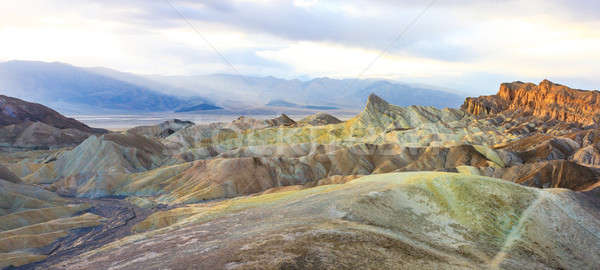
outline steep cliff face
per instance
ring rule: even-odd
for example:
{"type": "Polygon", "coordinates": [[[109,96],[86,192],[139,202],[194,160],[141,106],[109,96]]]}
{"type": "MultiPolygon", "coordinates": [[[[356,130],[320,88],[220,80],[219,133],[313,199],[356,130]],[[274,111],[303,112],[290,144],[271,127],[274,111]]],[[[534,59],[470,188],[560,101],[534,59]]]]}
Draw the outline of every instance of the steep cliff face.
{"type": "Polygon", "coordinates": [[[585,125],[589,125],[600,123],[600,91],[589,91],[573,89],[562,85],[553,83],[545,79],[538,85],[531,83],[516,82],[510,83],[503,83],[500,87],[499,91],[496,95],[488,96],[483,96],[476,98],[467,98],[465,102],[462,106],[462,109],[474,115],[487,115],[494,114],[506,111],[516,111],[525,112],[541,118],[577,123],[585,125]]]}

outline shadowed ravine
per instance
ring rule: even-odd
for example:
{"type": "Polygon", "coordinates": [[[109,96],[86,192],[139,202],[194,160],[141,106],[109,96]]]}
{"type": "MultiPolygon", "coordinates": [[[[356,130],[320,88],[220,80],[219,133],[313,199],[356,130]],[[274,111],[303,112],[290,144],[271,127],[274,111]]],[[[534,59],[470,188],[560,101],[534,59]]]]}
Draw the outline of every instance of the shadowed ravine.
{"type": "Polygon", "coordinates": [[[13,267],[7,269],[45,269],[52,265],[59,265],[64,261],[77,256],[88,251],[96,249],[108,243],[132,234],[131,228],[154,212],[159,211],[167,210],[173,207],[160,206],[149,209],[143,209],[122,199],[114,198],[90,199],[79,198],[77,199],[71,199],[73,203],[87,203],[93,206],[84,212],[92,213],[107,219],[102,225],[94,227],[71,230],[69,236],[62,238],[58,240],[50,246],[40,248],[40,253],[48,255],[45,260],[35,263],[24,265],[20,267],[13,267]]]}

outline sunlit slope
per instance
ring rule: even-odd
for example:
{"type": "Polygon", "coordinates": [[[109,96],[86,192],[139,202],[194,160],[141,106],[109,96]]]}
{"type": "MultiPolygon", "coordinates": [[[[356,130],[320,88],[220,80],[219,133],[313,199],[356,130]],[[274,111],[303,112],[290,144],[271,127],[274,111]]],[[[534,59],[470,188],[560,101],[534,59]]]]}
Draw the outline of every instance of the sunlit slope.
{"type": "Polygon", "coordinates": [[[498,179],[449,173],[429,173],[417,172],[386,174],[368,176],[340,185],[329,185],[300,190],[293,190],[251,197],[244,197],[206,204],[192,205],[154,214],[134,228],[138,234],[120,240],[67,262],[69,269],[107,268],[128,269],[143,267],[175,267],[179,265],[190,265],[210,269],[294,268],[379,269],[405,268],[410,269],[463,269],[467,268],[516,269],[562,268],[569,269],[594,269],[600,265],[600,216],[589,211],[592,204],[583,195],[565,190],[544,190],[529,188],[498,179]],[[135,264],[124,263],[133,260],[135,264]]]}
{"type": "Polygon", "coordinates": [[[492,145],[513,140],[520,136],[505,133],[503,128],[488,120],[479,120],[473,119],[460,110],[418,106],[400,107],[389,104],[375,95],[371,95],[364,110],[355,117],[342,123],[316,126],[306,125],[287,127],[271,127],[256,129],[247,129],[241,130],[234,128],[210,125],[198,125],[183,129],[168,137],[164,141],[165,145],[183,155],[197,158],[205,156],[207,151],[214,149],[218,151],[227,150],[245,146],[276,145],[285,145],[306,143],[352,145],[358,143],[397,143],[408,146],[454,146],[464,144],[492,145]]]}
{"type": "Polygon", "coordinates": [[[332,145],[301,144],[286,146],[268,146],[246,147],[222,153],[218,157],[171,165],[136,173],[100,173],[87,177],[83,175],[67,177],[53,183],[51,187],[60,193],[83,197],[113,196],[152,196],[151,200],[167,204],[192,203],[208,200],[225,198],[251,194],[282,186],[304,185],[311,186],[329,182],[328,178],[340,176],[357,176],[398,171],[456,171],[460,166],[495,167],[505,166],[500,154],[492,149],[465,145],[447,148],[436,147],[418,148],[400,146],[396,144],[375,145],[371,144],[356,144],[350,147],[332,145]]]}

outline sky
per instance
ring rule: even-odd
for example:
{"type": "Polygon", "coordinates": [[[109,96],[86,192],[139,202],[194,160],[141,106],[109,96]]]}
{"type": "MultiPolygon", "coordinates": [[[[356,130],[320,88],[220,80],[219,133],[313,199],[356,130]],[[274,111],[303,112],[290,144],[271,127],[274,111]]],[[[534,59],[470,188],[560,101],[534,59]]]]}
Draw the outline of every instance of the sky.
{"type": "Polygon", "coordinates": [[[496,92],[500,83],[519,80],[537,82],[547,79],[581,89],[599,89],[600,82],[600,0],[328,0],[208,0],[202,1],[180,0],[1,0],[0,19],[0,61],[17,60],[55,61],[88,67],[100,66],[140,74],[177,75],[194,75],[220,73],[305,79],[321,77],[344,78],[383,78],[412,83],[435,85],[471,94],[490,94],[496,92]]]}

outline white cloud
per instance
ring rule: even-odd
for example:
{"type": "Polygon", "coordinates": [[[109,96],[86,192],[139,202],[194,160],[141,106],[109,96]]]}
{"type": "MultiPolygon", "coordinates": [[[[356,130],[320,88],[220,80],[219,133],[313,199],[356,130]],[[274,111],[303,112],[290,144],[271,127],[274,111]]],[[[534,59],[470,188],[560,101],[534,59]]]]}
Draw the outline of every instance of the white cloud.
{"type": "Polygon", "coordinates": [[[258,52],[260,56],[273,60],[283,62],[295,68],[296,72],[300,74],[313,74],[317,76],[325,76],[343,78],[350,78],[360,76],[364,78],[374,77],[378,78],[419,77],[429,78],[438,75],[455,75],[463,64],[457,63],[448,63],[431,59],[415,57],[408,55],[401,56],[397,55],[386,55],[379,59],[372,68],[363,73],[364,69],[382,52],[367,49],[348,47],[329,43],[307,42],[299,42],[283,49],[258,52]]]}
{"type": "MultiPolygon", "coordinates": [[[[474,90],[496,87],[498,80],[555,77],[571,82],[582,88],[598,88],[600,81],[600,16],[580,18],[571,15],[591,7],[582,0],[568,2],[563,0],[541,1],[507,0],[499,1],[439,0],[402,39],[363,76],[397,78],[431,84],[447,84],[459,80],[465,80],[465,89],[474,90]],[[479,76],[476,80],[464,79],[479,76]]],[[[353,77],[358,75],[424,6],[423,1],[339,1],[296,0],[292,1],[266,0],[234,0],[206,1],[201,4],[180,0],[173,0],[205,37],[243,73],[252,75],[353,77]]],[[[60,61],[83,66],[104,66],[130,72],[160,74],[234,73],[203,40],[163,1],[82,0],[77,2],[64,0],[21,0],[4,3],[0,15],[0,60],[21,59],[29,60],[60,61]]]]}
{"type": "Polygon", "coordinates": [[[311,7],[315,5],[320,1],[318,0],[293,0],[293,3],[295,6],[302,7],[306,8],[311,7]]]}

